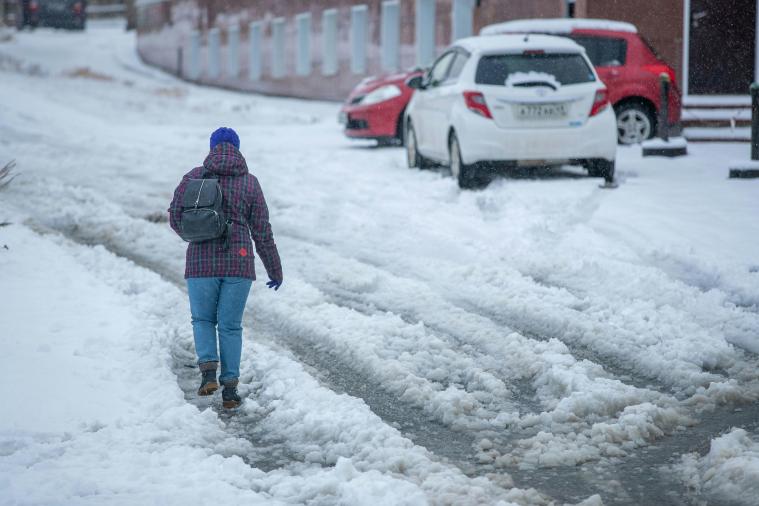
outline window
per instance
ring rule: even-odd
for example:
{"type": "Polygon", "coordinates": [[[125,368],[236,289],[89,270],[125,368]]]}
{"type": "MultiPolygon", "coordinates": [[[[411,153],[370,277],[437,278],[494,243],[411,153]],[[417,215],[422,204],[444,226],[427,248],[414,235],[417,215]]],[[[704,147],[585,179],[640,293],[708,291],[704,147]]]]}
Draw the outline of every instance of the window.
{"type": "Polygon", "coordinates": [[[446,78],[448,74],[448,70],[452,61],[455,56],[455,52],[447,52],[438,59],[434,64],[429,73],[429,84],[434,87],[442,83],[446,78]]]}
{"type": "Polygon", "coordinates": [[[322,12],[322,75],[334,75],[338,73],[337,52],[337,9],[328,9],[322,12]]]}
{"type": "Polygon", "coordinates": [[[285,18],[275,18],[272,22],[272,55],[271,70],[273,78],[281,78],[285,76],[285,18]]]}
{"type": "Polygon", "coordinates": [[[462,71],[464,66],[469,59],[469,55],[462,52],[457,52],[454,59],[449,71],[447,79],[450,80],[457,80],[462,71]]]}
{"type": "Polygon", "coordinates": [[[239,75],[239,27],[236,24],[229,29],[228,34],[227,53],[228,57],[227,62],[227,73],[229,77],[237,78],[239,75]]]}
{"type": "Polygon", "coordinates": [[[208,31],[208,77],[212,79],[218,78],[220,74],[220,32],[218,28],[214,28],[208,31]]]}
{"type": "Polygon", "coordinates": [[[260,80],[262,75],[262,49],[263,27],[263,22],[261,21],[251,22],[249,26],[249,78],[254,81],[260,80]]]}
{"type": "Polygon", "coordinates": [[[568,85],[595,81],[595,77],[591,69],[587,64],[585,59],[580,54],[540,53],[542,54],[512,54],[483,56],[478,63],[475,79],[476,84],[504,86],[509,75],[515,73],[537,72],[552,75],[561,85],[568,85]]]}
{"type": "Polygon", "coordinates": [[[354,74],[362,74],[366,72],[366,55],[367,37],[368,9],[366,5],[358,5],[351,8],[351,69],[354,74]]]}
{"type": "Polygon", "coordinates": [[[416,0],[415,26],[416,46],[416,61],[418,66],[425,67],[435,60],[435,0],[416,0]]]}
{"type": "Polygon", "coordinates": [[[296,16],[297,48],[296,73],[302,76],[308,76],[311,72],[310,36],[311,30],[311,13],[303,13],[296,16]]]}
{"type": "Polygon", "coordinates": [[[598,67],[611,66],[623,66],[626,61],[626,54],[627,44],[625,39],[617,38],[577,35],[570,37],[576,42],[585,48],[587,54],[593,65],[598,67]]]}
{"type": "Polygon", "coordinates": [[[398,0],[391,0],[382,2],[381,33],[381,47],[382,69],[393,71],[399,69],[400,33],[400,8],[398,0]]]}

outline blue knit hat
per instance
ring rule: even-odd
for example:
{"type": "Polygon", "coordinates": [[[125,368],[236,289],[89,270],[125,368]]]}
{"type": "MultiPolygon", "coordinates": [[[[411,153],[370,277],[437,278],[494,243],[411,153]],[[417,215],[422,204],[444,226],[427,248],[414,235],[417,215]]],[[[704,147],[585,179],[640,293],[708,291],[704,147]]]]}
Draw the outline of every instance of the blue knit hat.
{"type": "Polygon", "coordinates": [[[240,144],[239,138],[237,134],[233,129],[225,127],[221,127],[216,130],[211,134],[210,141],[210,149],[213,150],[216,145],[226,142],[231,144],[235,146],[235,148],[239,150],[240,144]]]}

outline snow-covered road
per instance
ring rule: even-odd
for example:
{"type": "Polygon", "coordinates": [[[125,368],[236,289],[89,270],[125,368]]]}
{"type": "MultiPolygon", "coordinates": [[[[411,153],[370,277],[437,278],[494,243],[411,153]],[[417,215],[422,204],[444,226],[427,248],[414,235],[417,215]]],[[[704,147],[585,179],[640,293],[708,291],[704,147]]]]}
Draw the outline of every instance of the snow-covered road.
{"type": "Polygon", "coordinates": [[[132,36],[114,25],[96,23],[84,34],[39,30],[0,43],[0,164],[16,158],[20,176],[0,197],[0,241],[0,340],[10,365],[7,377],[33,380],[2,383],[9,415],[0,420],[0,488],[13,504],[185,503],[215,486],[215,501],[326,504],[548,504],[589,500],[588,504],[677,504],[709,500],[753,505],[752,479],[735,476],[736,461],[756,476],[759,464],[759,182],[726,180],[727,161],[748,157],[747,144],[691,145],[689,157],[671,160],[641,158],[639,148],[619,149],[619,188],[609,192],[574,169],[530,178],[501,178],[481,191],[460,191],[444,170],[409,171],[402,150],[346,141],[336,123],[337,104],[264,97],[192,86],[140,64],[132,36]],[[239,131],[242,151],[265,190],[285,271],[285,287],[275,294],[256,282],[248,305],[242,371],[246,403],[233,417],[194,395],[197,380],[183,279],[184,245],[165,224],[165,211],[179,177],[205,157],[209,132],[223,124],[239,131]],[[734,453],[726,464],[711,454],[728,446],[734,453]],[[714,486],[693,486],[705,472],[714,486]]]}

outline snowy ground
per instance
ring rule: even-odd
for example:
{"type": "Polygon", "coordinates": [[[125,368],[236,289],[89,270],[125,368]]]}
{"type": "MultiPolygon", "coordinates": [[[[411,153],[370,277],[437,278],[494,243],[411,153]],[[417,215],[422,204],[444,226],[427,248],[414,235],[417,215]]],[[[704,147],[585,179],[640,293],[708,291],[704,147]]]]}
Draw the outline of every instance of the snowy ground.
{"type": "Polygon", "coordinates": [[[639,148],[619,149],[619,189],[606,191],[574,169],[526,178],[499,178],[482,191],[460,191],[443,170],[409,171],[400,149],[378,149],[344,139],[336,122],[337,104],[270,98],[191,86],[139,63],[132,36],[114,25],[94,23],[85,34],[40,30],[0,43],[0,164],[16,158],[20,175],[0,198],[0,253],[0,338],[6,358],[0,437],[0,497],[13,504],[186,504],[212,489],[215,500],[273,504],[563,504],[681,504],[685,501],[748,501],[755,496],[756,442],[759,426],[759,181],[726,179],[728,161],[748,157],[748,144],[693,145],[682,159],[641,159],[639,148]],[[239,131],[242,151],[265,190],[285,271],[285,287],[275,294],[255,283],[248,307],[242,369],[244,406],[231,417],[215,401],[197,400],[191,331],[182,275],[184,245],[161,219],[181,175],[204,159],[209,132],[223,124],[239,131]],[[742,458],[754,463],[745,476],[733,475],[742,458]],[[729,457],[711,455],[725,446],[739,447],[729,457]]]}

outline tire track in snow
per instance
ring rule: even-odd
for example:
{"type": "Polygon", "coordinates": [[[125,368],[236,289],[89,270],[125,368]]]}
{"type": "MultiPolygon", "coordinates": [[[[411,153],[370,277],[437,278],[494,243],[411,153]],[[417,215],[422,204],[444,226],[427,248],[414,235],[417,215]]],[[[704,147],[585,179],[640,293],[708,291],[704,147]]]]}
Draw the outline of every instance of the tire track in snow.
{"type": "MultiPolygon", "coordinates": [[[[401,401],[374,382],[318,348],[306,346],[292,351],[302,362],[315,367],[322,372],[322,379],[327,378],[326,385],[336,391],[343,391],[355,397],[364,399],[372,410],[388,423],[400,429],[415,443],[423,446],[445,461],[453,463],[470,476],[486,476],[502,474],[504,470],[511,472],[517,470],[511,466],[495,466],[486,452],[477,452],[475,444],[481,436],[475,431],[455,431],[444,425],[430,421],[426,413],[401,401]]],[[[73,240],[86,244],[100,244],[119,256],[124,257],[155,272],[179,286],[183,286],[183,280],[173,270],[150,258],[131,250],[129,246],[110,241],[102,242],[102,237],[87,227],[62,227],[59,231],[73,240]]],[[[597,485],[587,481],[576,481],[582,478],[572,467],[549,471],[557,476],[571,475],[573,486],[572,498],[589,495],[597,491],[597,485]]],[[[515,428],[513,432],[501,436],[501,440],[492,432],[483,434],[492,436],[498,446],[506,446],[513,440],[530,436],[535,431],[519,432],[515,428]]],[[[563,487],[553,487],[550,480],[545,484],[544,492],[560,497],[571,497],[563,487]]],[[[517,479],[516,486],[530,487],[532,478],[526,474],[523,479],[517,479]]],[[[270,331],[265,324],[260,337],[265,337],[270,331]]],[[[274,341],[286,342],[286,336],[277,336],[274,341]]],[[[264,322],[257,321],[254,325],[259,329],[264,322]]],[[[193,389],[194,385],[188,384],[185,389],[193,389]]],[[[185,364],[174,364],[180,368],[185,364]]],[[[299,344],[297,339],[291,343],[299,344]]],[[[245,439],[246,434],[239,434],[245,439]]]]}
{"type": "MultiPolygon", "coordinates": [[[[457,309],[482,319],[482,324],[491,323],[500,328],[504,336],[516,332],[536,341],[548,342],[552,339],[559,339],[566,345],[571,355],[578,361],[587,360],[602,367],[611,377],[638,388],[653,390],[666,394],[672,392],[665,385],[656,382],[659,378],[653,375],[647,376],[611,357],[600,354],[589,348],[564,339],[561,333],[557,332],[553,335],[547,335],[544,330],[538,331],[534,327],[506,317],[501,314],[481,308],[473,301],[463,298],[447,295],[443,298],[450,306],[446,310],[457,309]]],[[[422,323],[435,332],[447,337],[463,353],[472,353],[463,346],[471,347],[472,343],[462,338],[462,336],[440,324],[430,323],[429,319],[422,318],[405,306],[403,300],[390,301],[384,305],[373,298],[369,303],[365,300],[369,294],[349,290],[344,287],[340,290],[334,287],[326,287],[323,281],[316,286],[335,298],[337,302],[371,315],[373,310],[395,314],[410,324],[422,323]]],[[[380,262],[342,257],[341,262],[355,262],[377,270],[394,280],[400,280],[400,273],[380,262]]],[[[292,241],[298,241],[311,247],[313,255],[328,253],[332,256],[340,256],[330,249],[328,244],[310,241],[304,238],[280,233],[292,241]]],[[[534,397],[535,388],[531,388],[519,392],[524,399],[534,397]]],[[[546,284],[533,279],[535,286],[545,288],[546,284]]],[[[413,279],[424,283],[424,279],[414,276],[413,279]]],[[[532,403],[533,408],[539,409],[538,404],[532,403]]],[[[304,271],[300,273],[308,277],[308,272],[304,271]]]]}
{"type": "MultiPolygon", "coordinates": [[[[383,388],[369,377],[350,367],[329,352],[305,344],[296,337],[279,333],[276,324],[254,317],[251,311],[246,311],[245,320],[246,328],[257,328],[256,338],[278,349],[281,345],[303,364],[314,368],[321,385],[338,394],[344,393],[364,401],[371,410],[387,424],[397,429],[416,445],[426,449],[444,464],[452,464],[467,476],[474,478],[480,476],[493,478],[493,483],[504,482],[504,496],[512,495],[509,499],[525,505],[548,505],[553,503],[543,493],[516,490],[511,479],[501,471],[499,477],[492,467],[479,468],[473,452],[477,439],[473,432],[454,430],[432,418],[423,410],[405,402],[383,388]]],[[[265,416],[231,413],[224,410],[217,399],[202,400],[195,394],[198,377],[194,354],[191,349],[175,342],[172,367],[177,376],[177,381],[187,400],[201,409],[213,409],[231,434],[247,441],[257,452],[253,454],[227,449],[227,454],[236,454],[248,464],[266,472],[307,462],[304,455],[293,451],[287,441],[259,425],[265,416]]],[[[41,234],[55,232],[76,243],[89,246],[101,246],[116,256],[130,261],[139,266],[152,271],[184,291],[185,287],[183,277],[161,263],[114,242],[104,241],[80,227],[52,227],[31,220],[26,225],[41,234]]],[[[244,384],[240,393],[246,394],[244,384]]],[[[246,397],[255,393],[248,391],[246,397]]]]}
{"type": "MultiPolygon", "coordinates": [[[[755,410],[744,409],[737,417],[726,418],[723,413],[718,411],[700,426],[700,438],[691,437],[695,429],[668,437],[652,448],[641,450],[617,463],[605,461],[575,467],[545,468],[525,470],[512,466],[501,467],[510,473],[516,486],[535,487],[562,501],[578,501],[594,493],[602,493],[606,505],[675,504],[679,502],[668,502],[671,497],[680,496],[677,482],[664,478],[652,480],[650,469],[658,467],[670,457],[674,460],[678,454],[691,452],[693,448],[704,447],[713,435],[734,425],[746,426],[759,415],[755,410]],[[605,483],[611,478],[618,483],[610,487],[605,483]],[[672,451],[674,447],[682,449],[680,453],[672,451]]],[[[339,360],[331,363],[328,358],[314,356],[311,348],[307,347],[295,354],[326,372],[326,376],[346,380],[341,383],[354,397],[364,398],[375,413],[384,415],[384,420],[393,425],[401,425],[417,444],[427,443],[428,449],[458,465],[469,475],[486,475],[499,470],[491,464],[477,465],[471,463],[471,448],[475,438],[462,437],[462,433],[442,427],[441,431],[429,430],[429,423],[419,424],[426,417],[376,387],[371,381],[362,382],[360,375],[344,374],[339,360]],[[396,408],[383,411],[383,407],[396,408]]],[[[122,249],[112,244],[103,244],[78,228],[59,231],[73,240],[86,244],[100,244],[117,254],[149,269],[180,286],[183,284],[182,278],[157,262],[132,251],[122,249]]],[[[194,389],[191,378],[195,376],[194,369],[185,382],[184,391],[194,389]]],[[[179,357],[175,367],[182,368],[187,361],[179,357]]],[[[246,435],[257,443],[255,431],[246,435]]],[[[281,462],[273,461],[269,465],[276,466],[281,462]]],[[[332,388],[340,392],[340,384],[332,388]]],[[[261,322],[256,322],[255,326],[260,327],[261,322]]]]}
{"type": "MultiPolygon", "coordinates": [[[[533,473],[523,472],[512,466],[497,467],[490,463],[472,464],[472,438],[462,440],[461,433],[444,427],[441,432],[429,431],[429,423],[417,423],[425,418],[425,414],[417,412],[397,400],[393,395],[382,399],[383,389],[370,380],[362,382],[360,376],[351,376],[350,371],[343,375],[344,364],[339,361],[329,364],[329,355],[316,357],[312,361],[319,369],[329,372],[339,371],[337,377],[347,378],[345,388],[351,388],[354,396],[369,399],[368,403],[373,410],[380,411],[384,407],[398,407],[394,414],[385,412],[386,421],[394,425],[400,425],[406,421],[409,414],[415,418],[416,426],[407,427],[408,435],[421,442],[424,437],[430,438],[427,442],[429,449],[444,458],[449,454],[451,461],[473,475],[483,475],[505,469],[512,473],[517,485],[522,486],[531,486],[542,477],[549,477],[540,488],[556,497],[573,500],[575,492],[569,493],[566,487],[570,486],[579,493],[586,496],[593,492],[602,491],[601,485],[592,479],[593,472],[588,473],[587,469],[594,469],[593,465],[576,468],[569,467],[552,470],[541,469],[533,473]],[[378,393],[380,398],[373,400],[372,393],[378,393]]],[[[175,284],[183,284],[181,276],[155,259],[137,252],[123,243],[106,241],[104,245],[119,255],[124,256],[157,272],[167,279],[175,278],[175,284]]],[[[81,242],[103,244],[102,237],[83,223],[81,227],[73,227],[63,231],[81,242]]],[[[634,473],[627,477],[620,477],[624,489],[635,486],[629,481],[636,477],[634,473]]],[[[621,504],[634,504],[623,497],[631,497],[616,491],[622,499],[621,504]]],[[[306,357],[311,351],[310,347],[306,347],[302,355],[306,357]]],[[[633,455],[626,458],[634,463],[637,456],[633,455]]],[[[606,500],[610,505],[618,502],[606,500]]],[[[504,443],[496,441],[496,445],[504,443]]],[[[120,231],[112,231],[116,234],[120,231]]]]}
{"type": "MultiPolygon", "coordinates": [[[[517,284],[509,291],[529,294],[531,290],[541,297],[533,297],[531,306],[522,302],[521,298],[491,284],[484,273],[476,273],[483,280],[452,282],[444,279],[439,280],[433,269],[421,264],[415,265],[417,271],[406,265],[396,265],[375,259],[365,253],[353,260],[396,276],[410,276],[414,279],[435,287],[452,303],[463,309],[496,321],[512,329],[520,329],[528,334],[543,339],[552,337],[561,340],[573,355],[591,360],[627,383],[683,396],[693,394],[693,385],[707,387],[711,382],[725,380],[720,373],[730,369],[719,364],[735,363],[743,370],[753,370],[753,365],[745,363],[744,355],[726,347],[714,350],[708,360],[698,366],[689,358],[678,356],[678,350],[668,348],[667,340],[659,340],[658,345],[671,355],[664,361],[662,353],[655,352],[648,342],[642,347],[636,343],[640,336],[625,328],[612,308],[603,309],[603,301],[588,294],[585,299],[573,299],[572,289],[564,290],[567,296],[559,297],[543,283],[521,273],[508,274],[517,284]],[[499,300],[498,308],[483,306],[483,302],[490,302],[499,300]],[[468,290],[468,282],[482,285],[479,290],[468,290]],[[592,314],[585,310],[593,304],[601,304],[592,314]],[[612,340],[605,338],[601,334],[612,336],[612,340]]],[[[288,230],[284,235],[291,239],[319,246],[305,238],[288,230]]]]}
{"type": "MultiPolygon", "coordinates": [[[[296,336],[280,331],[276,323],[253,316],[254,311],[247,311],[245,317],[246,327],[258,329],[257,338],[277,347],[282,344],[302,363],[314,369],[322,384],[337,393],[344,393],[364,400],[371,410],[390,425],[398,429],[414,443],[425,448],[443,460],[453,463],[469,476],[477,476],[485,474],[474,465],[474,448],[477,441],[476,432],[455,430],[431,417],[427,412],[415,405],[404,401],[385,389],[374,379],[349,366],[340,358],[318,346],[310,346],[296,336]]],[[[159,262],[112,241],[102,241],[98,234],[88,233],[86,227],[51,227],[35,222],[28,222],[31,228],[41,233],[48,233],[52,230],[77,243],[90,246],[100,245],[115,255],[131,261],[137,265],[152,271],[184,291],[185,287],[183,276],[159,262]]],[[[272,452],[272,458],[260,458],[260,456],[240,455],[243,460],[262,466],[266,469],[275,469],[283,462],[291,463],[301,461],[298,455],[288,451],[286,445],[255,427],[259,419],[249,417],[243,420],[238,419],[228,428],[257,447],[272,452]]],[[[177,348],[171,351],[175,360],[173,367],[186,399],[202,409],[210,407],[221,414],[220,419],[228,421],[232,420],[219,405],[210,405],[195,394],[197,378],[196,366],[186,367],[196,361],[190,350],[177,348]]]]}

